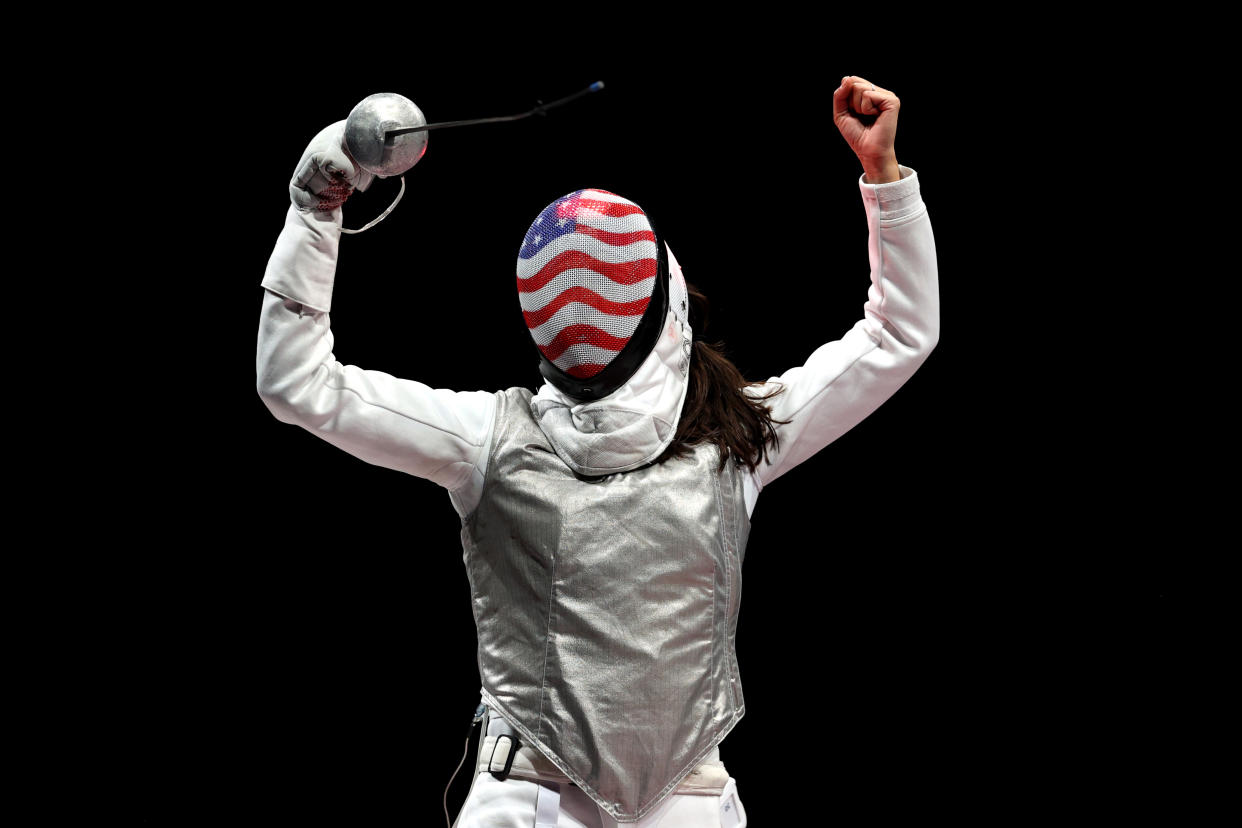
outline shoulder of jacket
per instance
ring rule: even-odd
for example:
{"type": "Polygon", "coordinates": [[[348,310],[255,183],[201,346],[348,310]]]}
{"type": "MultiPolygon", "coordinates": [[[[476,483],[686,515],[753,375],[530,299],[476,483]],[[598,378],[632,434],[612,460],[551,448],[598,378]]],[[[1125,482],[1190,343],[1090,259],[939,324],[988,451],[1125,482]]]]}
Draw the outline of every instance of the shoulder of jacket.
{"type": "Polygon", "coordinates": [[[535,394],[528,388],[515,386],[499,391],[495,392],[498,399],[498,403],[501,407],[508,406],[516,406],[529,409],[530,401],[535,394]]]}

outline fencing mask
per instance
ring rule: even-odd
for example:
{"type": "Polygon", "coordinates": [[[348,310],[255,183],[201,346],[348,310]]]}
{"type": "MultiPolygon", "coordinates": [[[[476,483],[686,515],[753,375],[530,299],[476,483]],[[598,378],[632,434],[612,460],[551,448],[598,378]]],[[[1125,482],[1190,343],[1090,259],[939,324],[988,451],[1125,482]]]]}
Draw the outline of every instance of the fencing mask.
{"type": "Polygon", "coordinates": [[[658,243],[650,220],[637,204],[607,191],[586,188],[563,196],[546,207],[527,231],[518,257],[517,286],[526,324],[540,352],[541,375],[565,394],[579,401],[597,400],[613,392],[631,377],[654,348],[669,308],[669,266],[664,246],[658,243]]]}

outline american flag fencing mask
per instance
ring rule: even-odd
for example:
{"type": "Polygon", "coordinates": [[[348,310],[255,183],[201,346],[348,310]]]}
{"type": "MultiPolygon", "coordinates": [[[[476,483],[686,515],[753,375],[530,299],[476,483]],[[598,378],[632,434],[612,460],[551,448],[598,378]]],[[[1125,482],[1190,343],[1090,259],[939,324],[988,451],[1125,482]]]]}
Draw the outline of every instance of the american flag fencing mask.
{"type": "Polygon", "coordinates": [[[572,192],[550,203],[526,232],[517,263],[517,289],[526,324],[541,355],[541,373],[561,391],[579,400],[599,399],[620,387],[637,369],[656,344],[668,308],[668,259],[648,217],[636,203],[604,190],[589,189],[572,192]]]}

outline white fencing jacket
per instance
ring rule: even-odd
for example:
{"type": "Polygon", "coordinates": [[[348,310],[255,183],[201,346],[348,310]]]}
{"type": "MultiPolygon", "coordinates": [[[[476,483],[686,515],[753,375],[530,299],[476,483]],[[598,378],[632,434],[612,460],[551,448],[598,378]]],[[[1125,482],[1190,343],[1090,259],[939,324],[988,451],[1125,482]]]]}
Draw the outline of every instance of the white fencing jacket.
{"type": "MultiPolygon", "coordinates": [[[[343,212],[301,212],[291,206],[267,267],[257,350],[257,389],[269,409],[280,421],[297,424],[364,461],[429,479],[446,488],[459,515],[469,515],[479,501],[491,445],[496,393],[446,390],[341,363],[334,358],[329,316],[343,212]]],[[[869,227],[870,286],[862,318],[841,338],[818,347],[804,363],[747,391],[763,395],[778,384],[785,389],[770,400],[773,418],[790,422],[776,426],[780,446],[744,482],[748,515],[763,487],[841,436],[889,398],[920,366],[939,340],[938,278],[934,239],[915,171],[902,166],[900,181],[882,184],[859,182],[869,227]]],[[[668,394],[643,394],[642,382],[664,382],[659,365],[644,365],[619,393],[631,401],[653,400],[652,406],[667,405],[668,394]]],[[[546,383],[536,396],[563,399],[557,389],[546,383]]],[[[669,412],[652,411],[651,415],[668,417],[669,412]]]]}

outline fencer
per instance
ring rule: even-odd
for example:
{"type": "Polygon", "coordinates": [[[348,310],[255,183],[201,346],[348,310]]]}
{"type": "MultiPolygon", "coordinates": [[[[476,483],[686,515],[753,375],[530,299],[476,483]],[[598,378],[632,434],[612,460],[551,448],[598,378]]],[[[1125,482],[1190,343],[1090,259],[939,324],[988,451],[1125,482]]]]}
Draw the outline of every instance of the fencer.
{"type": "Polygon", "coordinates": [[[694,334],[700,295],[685,280],[672,248],[638,204],[610,191],[587,189],[568,193],[542,210],[521,241],[516,286],[542,380],[538,387],[472,393],[441,389],[336,362],[329,319],[345,198],[367,178],[343,149],[341,123],[323,130],[306,150],[290,183],[291,207],[266,269],[257,354],[257,389],[272,413],[368,462],[428,479],[444,487],[462,523],[462,545],[477,630],[483,725],[474,782],[457,826],[746,826],[747,819],[734,782],[720,760],[720,744],[746,711],[735,649],[743,561],[752,510],[762,489],[863,420],[898,389],[928,357],[939,337],[938,273],[933,235],[915,171],[896,162],[897,95],[851,75],[833,93],[834,122],[864,168],[859,184],[869,230],[870,283],[862,317],[843,337],[820,346],[803,364],[765,382],[747,383],[723,355],[694,334]]]}

